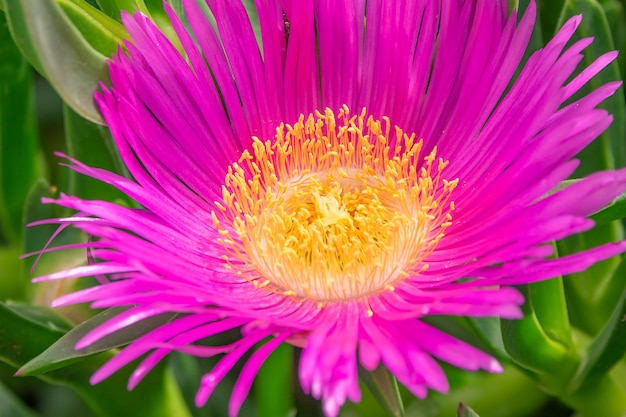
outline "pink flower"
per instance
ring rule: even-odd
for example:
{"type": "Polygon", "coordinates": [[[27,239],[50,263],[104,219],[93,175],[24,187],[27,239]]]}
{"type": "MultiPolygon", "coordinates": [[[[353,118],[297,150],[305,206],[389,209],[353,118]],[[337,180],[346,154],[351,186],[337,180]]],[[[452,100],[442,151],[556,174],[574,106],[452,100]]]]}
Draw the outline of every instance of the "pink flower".
{"type": "Polygon", "coordinates": [[[416,396],[425,397],[429,389],[447,392],[449,383],[435,358],[467,370],[502,371],[496,359],[419,320],[430,314],[520,318],[523,296],[512,286],[579,271],[598,261],[626,251],[624,241],[553,260],[550,242],[592,228],[588,217],[626,189],[626,170],[597,173],[545,198],[579,164],[573,157],[609,126],[613,117],[595,107],[621,85],[613,81],[568,105],[567,100],[617,55],[607,52],[573,79],[572,75],[592,39],[583,39],[565,48],[582,18],[570,19],[547,46],[533,54],[512,86],[511,81],[527,46],[535,20],[534,2],[518,23],[516,14],[507,17],[507,1],[400,1],[256,0],[260,29],[260,48],[243,5],[235,0],[208,0],[216,21],[217,33],[194,0],[185,0],[184,5],[192,34],[166,4],[166,8],[185,55],[181,55],[152,22],[140,14],[122,16],[132,40],[110,63],[112,85],[95,96],[132,180],[70,159],[74,170],[117,187],[141,205],[139,209],[63,195],[47,202],[78,210],[77,216],[61,220],[89,233],[92,264],[38,278],[43,281],[106,274],[100,285],[58,298],[55,305],[91,302],[94,308],[129,306],[128,310],[91,331],[76,346],[82,348],[132,323],[167,312],[181,313],[180,317],[136,339],[92,376],[93,384],[103,380],[131,361],[147,353],[132,375],[129,384],[132,389],[167,353],[176,350],[199,356],[224,354],[214,369],[202,378],[195,402],[201,407],[226,373],[253,347],[263,341],[243,366],[230,400],[230,415],[236,415],[262,362],[284,341],[303,347],[298,376],[304,390],[322,401],[326,416],[336,416],[345,400],[360,401],[357,364],[371,370],[383,364],[416,396]],[[241,339],[228,346],[206,347],[194,343],[232,329],[240,329],[241,339]]]}

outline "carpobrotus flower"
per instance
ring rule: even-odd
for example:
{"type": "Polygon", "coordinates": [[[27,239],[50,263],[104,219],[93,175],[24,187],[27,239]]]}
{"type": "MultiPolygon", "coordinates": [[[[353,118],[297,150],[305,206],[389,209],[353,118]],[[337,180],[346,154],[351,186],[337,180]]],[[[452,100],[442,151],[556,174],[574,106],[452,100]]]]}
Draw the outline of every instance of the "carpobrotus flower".
{"type": "Polygon", "coordinates": [[[216,20],[215,30],[194,0],[183,1],[192,35],[165,5],[185,55],[181,54],[145,15],[123,16],[132,41],[110,63],[112,86],[95,95],[132,180],[72,160],[72,169],[118,187],[144,208],[138,209],[64,195],[48,202],[78,210],[77,216],[61,220],[89,233],[92,264],[39,278],[45,280],[107,274],[100,285],[58,298],[56,305],[92,302],[94,307],[130,306],[126,311],[87,334],[76,347],[85,347],[127,325],[169,311],[182,315],[132,342],[92,377],[95,384],[131,361],[148,353],[131,376],[131,388],[173,349],[199,356],[224,354],[215,367],[201,381],[195,402],[204,404],[218,382],[251,349],[230,398],[230,415],[236,415],[262,362],[283,341],[303,347],[298,376],[305,391],[322,400],[326,415],[335,416],[346,399],[359,401],[358,364],[371,371],[382,364],[419,398],[430,389],[446,392],[449,383],[434,357],[467,370],[501,371],[497,360],[419,320],[426,315],[440,314],[518,318],[523,298],[513,286],[582,270],[597,261],[626,251],[623,241],[553,260],[550,242],[593,227],[587,216],[605,205],[626,188],[626,170],[598,173],[545,197],[578,166],[574,156],[609,126],[612,117],[596,106],[620,86],[609,82],[584,98],[565,104],[587,81],[616,57],[609,52],[572,79],[590,38],[565,48],[581,19],[571,18],[546,47],[531,56],[514,83],[510,83],[529,41],[535,18],[534,2],[517,24],[517,14],[507,15],[507,1],[291,1],[256,0],[261,48],[240,1],[214,0],[207,2],[216,20]],[[242,337],[231,345],[206,347],[194,343],[232,329],[240,329],[242,337]]]}

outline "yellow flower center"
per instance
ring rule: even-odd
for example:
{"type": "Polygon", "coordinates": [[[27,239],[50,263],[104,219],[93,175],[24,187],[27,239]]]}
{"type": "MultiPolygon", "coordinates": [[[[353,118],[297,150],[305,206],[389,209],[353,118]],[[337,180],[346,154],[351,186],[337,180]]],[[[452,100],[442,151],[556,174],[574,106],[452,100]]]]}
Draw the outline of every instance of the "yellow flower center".
{"type": "Polygon", "coordinates": [[[228,267],[257,286],[290,296],[323,302],[355,299],[392,288],[400,281],[427,268],[424,258],[433,250],[450,224],[454,203],[447,201],[459,180],[448,181],[440,177],[448,162],[436,157],[436,148],[421,160],[422,141],[396,127],[392,134],[390,122],[386,117],[382,122],[366,116],[365,108],[359,115],[351,116],[345,105],[336,115],[330,110],[301,118],[293,126],[280,124],[273,142],[254,138],[252,153],[244,151],[239,161],[230,166],[222,191],[224,201],[216,203],[218,210],[213,213],[214,225],[223,237],[219,240],[226,250],[225,260],[228,267]]]}

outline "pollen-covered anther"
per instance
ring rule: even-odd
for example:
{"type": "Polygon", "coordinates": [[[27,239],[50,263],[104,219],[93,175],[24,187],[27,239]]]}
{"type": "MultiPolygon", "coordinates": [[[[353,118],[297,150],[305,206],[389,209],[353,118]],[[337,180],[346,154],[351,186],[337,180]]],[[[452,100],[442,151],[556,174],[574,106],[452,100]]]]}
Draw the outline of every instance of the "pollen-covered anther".
{"type": "Polygon", "coordinates": [[[449,162],[437,157],[436,147],[426,157],[419,157],[424,143],[396,127],[392,132],[390,120],[384,116],[382,122],[366,115],[366,109],[353,117],[345,105],[336,115],[329,109],[299,119],[293,126],[280,124],[273,142],[254,138],[252,152],[244,151],[239,161],[230,166],[224,182],[222,202],[216,202],[217,212],[213,214],[213,223],[223,237],[220,241],[227,251],[229,265],[257,287],[295,297],[322,302],[355,299],[383,291],[393,291],[399,282],[428,268],[425,258],[433,251],[451,223],[454,204],[449,199],[459,180],[448,181],[440,176],[449,162]]]}

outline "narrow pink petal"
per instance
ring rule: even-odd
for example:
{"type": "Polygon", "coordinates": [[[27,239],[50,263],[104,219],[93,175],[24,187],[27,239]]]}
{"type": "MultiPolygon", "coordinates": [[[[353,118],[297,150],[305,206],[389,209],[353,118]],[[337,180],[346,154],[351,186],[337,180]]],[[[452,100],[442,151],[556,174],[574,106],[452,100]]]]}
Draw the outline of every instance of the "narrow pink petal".
{"type": "Polygon", "coordinates": [[[286,340],[290,333],[285,332],[276,336],[271,340],[255,351],[247,361],[242,370],[234,386],[229,403],[229,417],[235,417],[238,415],[240,408],[248,394],[254,380],[261,366],[267,358],[282,342],[286,340]]]}
{"type": "Polygon", "coordinates": [[[106,274],[132,271],[136,268],[130,266],[113,263],[99,263],[101,264],[93,265],[81,266],[58,272],[37,277],[32,280],[34,282],[39,282],[64,279],[78,278],[101,274],[106,274]]]}
{"type": "Polygon", "coordinates": [[[238,91],[229,69],[230,67],[226,57],[223,52],[222,46],[217,35],[201,9],[195,0],[183,0],[183,4],[186,14],[195,37],[199,44],[210,69],[225,103],[227,113],[235,133],[235,137],[239,140],[241,144],[250,143],[245,140],[251,137],[251,132],[238,96],[238,91]]]}
{"type": "Polygon", "coordinates": [[[216,365],[211,372],[203,376],[200,387],[196,395],[195,400],[196,405],[200,406],[204,405],[217,385],[243,355],[257,343],[272,333],[270,330],[262,330],[249,334],[241,340],[238,346],[230,352],[225,355],[216,365]]]}

